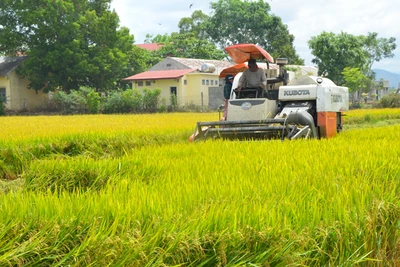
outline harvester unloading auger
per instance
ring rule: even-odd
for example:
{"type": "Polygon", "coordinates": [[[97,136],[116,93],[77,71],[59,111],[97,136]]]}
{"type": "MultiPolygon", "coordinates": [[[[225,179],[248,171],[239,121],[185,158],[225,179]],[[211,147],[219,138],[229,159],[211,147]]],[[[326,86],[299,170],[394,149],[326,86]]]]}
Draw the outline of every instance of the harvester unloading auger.
{"type": "Polygon", "coordinates": [[[245,88],[237,92],[236,90],[241,73],[236,74],[232,88],[231,96],[228,102],[227,116],[220,121],[208,122],[198,122],[195,132],[188,140],[193,141],[221,138],[228,139],[275,139],[322,138],[329,138],[335,136],[342,128],[342,112],[348,110],[348,88],[335,85],[332,81],[326,78],[310,76],[299,76],[289,80],[289,73],[284,69],[287,59],[277,59],[275,63],[279,66],[279,70],[269,69],[269,63],[273,63],[273,59],[264,49],[252,44],[239,44],[224,48],[226,52],[230,55],[233,61],[239,64],[246,62],[251,58],[266,60],[267,86],[266,91],[261,91],[257,88],[245,88]]]}

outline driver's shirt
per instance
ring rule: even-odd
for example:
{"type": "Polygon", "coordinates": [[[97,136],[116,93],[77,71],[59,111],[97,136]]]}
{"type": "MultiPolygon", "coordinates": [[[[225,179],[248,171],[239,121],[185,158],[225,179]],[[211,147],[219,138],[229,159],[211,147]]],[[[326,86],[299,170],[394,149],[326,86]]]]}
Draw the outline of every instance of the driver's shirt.
{"type": "Polygon", "coordinates": [[[262,84],[264,89],[265,88],[266,88],[267,81],[265,73],[263,69],[259,68],[258,67],[257,71],[253,72],[248,69],[245,70],[239,80],[238,87],[245,88],[256,88],[260,87],[260,84],[262,84]]]}

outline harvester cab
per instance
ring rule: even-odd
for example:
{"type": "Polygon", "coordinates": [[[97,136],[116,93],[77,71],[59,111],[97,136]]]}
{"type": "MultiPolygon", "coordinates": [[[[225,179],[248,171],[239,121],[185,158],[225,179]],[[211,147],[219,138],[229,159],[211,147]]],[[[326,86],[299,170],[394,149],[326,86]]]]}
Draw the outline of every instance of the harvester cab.
{"type": "MultiPolygon", "coordinates": [[[[221,138],[226,139],[277,139],[320,138],[329,138],[334,136],[342,130],[342,112],[348,110],[348,88],[335,85],[331,80],[322,77],[306,76],[300,76],[289,79],[289,73],[283,68],[287,61],[283,59],[276,59],[277,69],[270,69],[268,62],[266,71],[267,77],[267,87],[265,91],[258,88],[243,88],[240,92],[236,90],[242,72],[236,74],[233,83],[231,95],[227,108],[227,116],[220,121],[210,122],[198,122],[195,132],[188,140],[192,141],[221,138]]],[[[244,47],[250,58],[256,57],[250,51],[259,51],[259,58],[263,58],[272,63],[273,59],[266,51],[259,47],[251,44],[239,44],[224,49],[230,54],[234,61],[239,60],[232,52],[244,47]]],[[[243,56],[240,60],[246,60],[243,56]]]]}

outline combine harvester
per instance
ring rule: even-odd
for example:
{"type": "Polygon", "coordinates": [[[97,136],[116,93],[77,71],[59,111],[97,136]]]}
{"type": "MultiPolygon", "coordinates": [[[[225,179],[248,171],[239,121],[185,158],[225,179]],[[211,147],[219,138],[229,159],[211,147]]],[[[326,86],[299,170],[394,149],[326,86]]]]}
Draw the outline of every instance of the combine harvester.
{"type": "Polygon", "coordinates": [[[301,138],[329,138],[334,136],[342,130],[342,112],[348,110],[348,88],[335,85],[331,80],[322,77],[306,76],[296,77],[289,81],[289,75],[283,66],[287,63],[287,59],[277,59],[275,63],[279,66],[279,70],[269,69],[269,63],[273,63],[273,59],[268,52],[253,44],[239,44],[224,48],[236,64],[242,64],[252,58],[266,61],[267,85],[266,91],[260,93],[259,88],[243,88],[240,92],[236,90],[241,73],[237,73],[234,78],[231,95],[228,104],[227,116],[220,121],[208,122],[198,122],[195,132],[188,141],[195,141],[220,138],[227,139],[249,140],[260,139],[274,139],[289,140],[301,138]]]}

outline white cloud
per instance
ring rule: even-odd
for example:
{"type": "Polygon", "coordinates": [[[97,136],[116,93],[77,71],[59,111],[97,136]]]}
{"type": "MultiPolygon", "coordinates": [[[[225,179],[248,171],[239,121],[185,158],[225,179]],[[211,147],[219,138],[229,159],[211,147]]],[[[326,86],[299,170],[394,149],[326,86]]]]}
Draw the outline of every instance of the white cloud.
{"type": "Polygon", "coordinates": [[[181,18],[186,17],[190,17],[195,10],[202,10],[205,14],[209,14],[210,10],[209,8],[210,4],[210,0],[195,0],[191,1],[175,0],[166,1],[164,0],[140,1],[120,0],[113,0],[111,4],[111,8],[116,10],[120,18],[120,25],[128,27],[133,35],[134,34],[136,43],[143,43],[145,39],[146,34],[156,35],[174,32],[178,31],[178,24],[181,18]],[[190,9],[189,7],[193,2],[193,5],[190,9]]]}
{"type": "Polygon", "coordinates": [[[312,36],[316,36],[324,31],[329,32],[340,33],[341,31],[356,35],[365,35],[369,32],[377,32],[379,37],[385,38],[396,37],[397,44],[398,48],[393,52],[396,54],[395,58],[382,60],[374,65],[375,68],[382,68],[392,72],[400,73],[400,27],[395,27],[400,21],[399,15],[400,13],[400,1],[380,0],[382,1],[370,0],[306,0],[302,1],[288,0],[283,5],[281,1],[270,0],[272,13],[282,18],[283,22],[287,24],[291,33],[295,36],[295,40],[294,44],[299,55],[304,58],[307,64],[311,64],[312,56],[307,43],[312,36]]]}
{"type": "MultiPolygon", "coordinates": [[[[272,13],[282,18],[283,23],[287,24],[290,32],[295,36],[294,46],[300,57],[304,58],[307,65],[311,64],[312,56],[307,43],[312,36],[316,36],[324,31],[338,33],[342,31],[356,35],[365,35],[369,32],[378,32],[378,37],[396,37],[397,47],[394,58],[375,63],[374,68],[381,68],[393,72],[400,73],[400,29],[398,25],[400,21],[400,0],[302,0],[265,0],[270,4],[272,13]]],[[[188,1],[178,0],[172,0],[168,1],[162,0],[135,2],[127,0],[113,0],[111,7],[116,9],[121,21],[121,26],[127,26],[135,36],[136,43],[142,43],[147,33],[155,35],[178,31],[178,23],[181,18],[191,16],[194,10],[200,9],[206,14],[210,14],[210,0],[192,0],[188,1]],[[188,7],[193,2],[193,8],[188,7]]]]}

